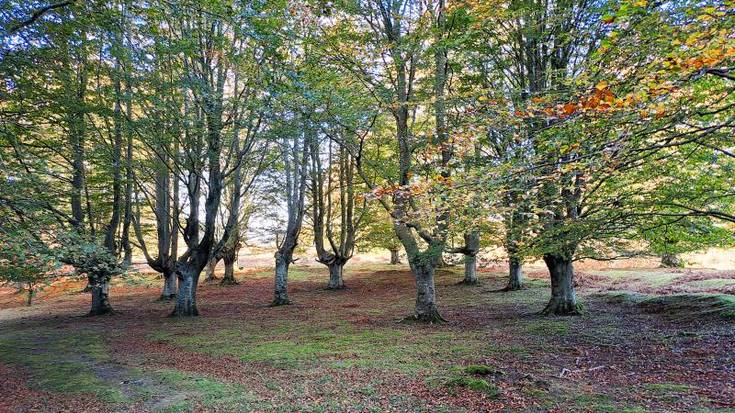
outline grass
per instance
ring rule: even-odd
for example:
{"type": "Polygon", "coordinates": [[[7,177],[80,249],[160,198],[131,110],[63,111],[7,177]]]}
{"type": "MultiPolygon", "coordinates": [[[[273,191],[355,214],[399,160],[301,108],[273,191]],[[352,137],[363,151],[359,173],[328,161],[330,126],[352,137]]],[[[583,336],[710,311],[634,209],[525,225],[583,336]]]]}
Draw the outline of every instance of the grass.
{"type": "Polygon", "coordinates": [[[689,294],[657,295],[649,295],[623,291],[616,291],[599,294],[604,298],[615,303],[636,305],[645,311],[655,313],[660,313],[670,316],[689,318],[695,318],[705,316],[717,316],[722,318],[731,319],[735,318],[735,296],[724,294],[707,294],[703,293],[689,294]]]}
{"type": "Polygon", "coordinates": [[[722,289],[731,286],[735,286],[735,279],[714,278],[704,280],[692,281],[685,283],[686,286],[692,288],[705,290],[716,289],[722,289]]]}
{"type": "MultiPolygon", "coordinates": [[[[113,317],[72,319],[64,314],[77,298],[84,310],[89,296],[66,296],[65,310],[55,313],[54,306],[40,307],[38,320],[21,312],[22,322],[10,320],[9,328],[0,325],[0,364],[17,365],[29,373],[28,385],[64,395],[90,394],[105,404],[99,411],[203,412],[270,411],[276,412],[393,411],[558,411],[587,412],[704,411],[732,399],[726,384],[733,378],[728,369],[713,371],[706,387],[690,377],[691,368],[701,361],[701,350],[706,349],[707,364],[732,362],[727,323],[702,324],[690,319],[691,315],[722,318],[735,313],[735,297],[724,294],[647,295],[635,291],[640,285],[661,285],[682,275],[657,271],[607,271],[611,278],[633,281],[621,285],[632,291],[614,291],[592,296],[598,285],[584,286],[577,291],[591,309],[583,317],[543,317],[534,315],[549,299],[548,280],[529,278],[526,291],[489,293],[505,284],[505,274],[481,273],[481,285],[473,287],[455,286],[462,277],[461,268],[437,272],[440,311],[450,322],[438,325],[404,324],[395,322],[411,310],[414,298],[413,281],[403,267],[359,265],[347,271],[348,290],[329,293],[318,287],[326,281],[326,268],[294,266],[291,274],[292,298],[298,304],[274,309],[266,307],[272,295],[271,270],[249,272],[239,286],[225,288],[205,283],[200,288],[202,317],[195,319],[169,319],[156,299],[160,278],[134,275],[118,279],[112,294],[121,313],[113,317]],[[651,373],[666,365],[667,377],[651,373]],[[59,323],[48,317],[50,313],[62,317],[59,323]],[[712,391],[705,397],[696,395],[705,389],[712,391]]],[[[712,278],[709,285],[723,285],[724,278],[712,278]]],[[[597,277],[587,282],[607,282],[597,277]]]]}
{"type": "Polygon", "coordinates": [[[484,393],[491,397],[498,397],[500,393],[498,387],[488,382],[487,380],[483,379],[468,377],[455,377],[447,380],[446,386],[450,388],[461,387],[484,393]]]}
{"type": "MultiPolygon", "coordinates": [[[[212,408],[218,411],[230,411],[234,412],[250,410],[257,406],[256,397],[240,385],[227,383],[198,375],[186,373],[172,369],[156,371],[153,373],[163,384],[172,389],[185,393],[188,397],[193,399],[204,408],[212,408]]],[[[164,411],[182,411],[177,409],[190,409],[192,405],[190,400],[181,400],[162,409],[164,411]]]]}
{"type": "Polygon", "coordinates": [[[652,392],[659,393],[685,393],[694,390],[692,386],[688,385],[669,383],[651,383],[644,385],[644,389],[652,392]]]}
{"type": "Polygon", "coordinates": [[[63,336],[43,330],[24,330],[13,332],[3,332],[0,336],[0,362],[21,366],[28,370],[34,387],[50,391],[73,395],[82,394],[91,394],[108,403],[120,404],[130,400],[120,389],[109,386],[108,382],[97,375],[91,366],[108,363],[110,358],[99,336],[89,332],[79,332],[74,335],[63,336]]]}
{"type": "Polygon", "coordinates": [[[415,372],[433,367],[428,359],[436,350],[436,346],[447,348],[456,356],[468,355],[484,344],[479,340],[460,339],[453,334],[431,332],[422,336],[414,335],[402,327],[361,329],[342,323],[336,323],[314,326],[307,326],[285,323],[265,333],[246,329],[226,329],[194,335],[179,335],[157,332],[148,337],[152,339],[180,346],[188,350],[219,356],[234,356],[245,362],[264,362],[283,368],[301,368],[305,365],[328,361],[332,367],[343,369],[354,367],[379,368],[404,372],[415,372]]]}

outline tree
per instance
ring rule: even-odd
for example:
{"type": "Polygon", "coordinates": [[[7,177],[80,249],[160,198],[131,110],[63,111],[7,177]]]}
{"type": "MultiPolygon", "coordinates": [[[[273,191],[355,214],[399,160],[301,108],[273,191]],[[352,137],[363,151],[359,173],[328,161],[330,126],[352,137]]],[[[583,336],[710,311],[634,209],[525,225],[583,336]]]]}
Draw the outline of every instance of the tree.
{"type": "Polygon", "coordinates": [[[352,256],[356,245],[356,237],[367,208],[363,199],[361,208],[355,192],[357,177],[355,171],[354,159],[343,145],[333,150],[331,140],[327,146],[327,154],[323,162],[319,143],[316,139],[311,142],[311,189],[312,201],[311,205],[315,247],[318,255],[317,261],[328,266],[330,275],[326,289],[344,289],[343,268],[352,256]],[[325,238],[329,245],[330,251],[325,248],[325,238]]]}

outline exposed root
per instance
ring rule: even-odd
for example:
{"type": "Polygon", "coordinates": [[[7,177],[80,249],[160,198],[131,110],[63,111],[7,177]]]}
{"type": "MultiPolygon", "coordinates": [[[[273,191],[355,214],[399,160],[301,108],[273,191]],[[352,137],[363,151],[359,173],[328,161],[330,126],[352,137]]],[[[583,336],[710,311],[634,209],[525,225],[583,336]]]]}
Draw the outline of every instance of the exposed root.
{"type": "Polygon", "coordinates": [[[199,313],[196,307],[193,307],[189,309],[179,309],[177,306],[172,312],[169,316],[170,317],[195,317],[199,316],[199,313]]]}
{"type": "Polygon", "coordinates": [[[429,312],[424,314],[415,313],[406,317],[399,322],[402,323],[414,323],[431,324],[435,324],[447,322],[447,320],[441,316],[437,309],[434,309],[429,312]]]}
{"type": "Polygon", "coordinates": [[[95,310],[91,310],[86,316],[90,317],[104,315],[113,315],[117,313],[110,307],[106,307],[108,308],[104,308],[95,310]]]}
{"type": "Polygon", "coordinates": [[[220,281],[219,285],[222,286],[233,286],[241,284],[235,279],[233,278],[224,278],[220,281]]]}
{"type": "Polygon", "coordinates": [[[455,285],[464,286],[474,286],[479,285],[479,280],[473,280],[463,279],[463,280],[455,284],[455,285]]]}
{"type": "Polygon", "coordinates": [[[548,315],[571,316],[581,315],[584,313],[584,309],[583,305],[575,301],[563,300],[556,299],[552,298],[547,305],[539,314],[540,315],[548,316],[548,315]]]}
{"type": "Polygon", "coordinates": [[[325,288],[325,290],[343,290],[347,288],[347,287],[343,282],[342,284],[334,285],[327,285],[325,288]]]}
{"type": "Polygon", "coordinates": [[[158,301],[171,301],[175,299],[176,298],[176,294],[166,295],[162,294],[157,300],[158,301]]]}
{"type": "Polygon", "coordinates": [[[289,305],[293,304],[291,300],[289,299],[274,299],[269,306],[272,307],[276,307],[280,306],[289,305]]]}

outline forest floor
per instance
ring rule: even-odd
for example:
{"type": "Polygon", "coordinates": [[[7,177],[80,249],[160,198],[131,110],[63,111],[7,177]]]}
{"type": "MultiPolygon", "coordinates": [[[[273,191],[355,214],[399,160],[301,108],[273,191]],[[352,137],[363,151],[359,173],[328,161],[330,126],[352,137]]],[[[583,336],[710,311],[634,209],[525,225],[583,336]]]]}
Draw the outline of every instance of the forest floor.
{"type": "Polygon", "coordinates": [[[167,318],[173,303],[157,301],[161,280],[150,274],[135,274],[119,278],[110,292],[115,316],[82,317],[89,305],[89,294],[81,294],[82,282],[66,282],[48,288],[31,308],[20,305],[24,298],[7,289],[0,291],[0,412],[101,412],[270,411],[287,412],[382,411],[471,412],[485,411],[560,412],[722,412],[735,410],[735,272],[707,270],[588,270],[578,274],[578,291],[587,311],[579,317],[542,317],[535,314],[549,300],[548,282],[542,269],[529,270],[527,290],[512,292],[493,292],[506,284],[503,271],[480,272],[481,282],[477,287],[456,285],[462,277],[460,267],[439,271],[437,281],[440,311],[449,322],[432,326],[398,322],[412,311],[414,296],[413,279],[405,266],[361,265],[346,268],[346,291],[325,291],[326,268],[293,266],[290,277],[290,293],[294,305],[271,308],[272,278],[268,268],[238,272],[240,285],[228,287],[202,283],[198,295],[200,317],[193,319],[167,318]]]}

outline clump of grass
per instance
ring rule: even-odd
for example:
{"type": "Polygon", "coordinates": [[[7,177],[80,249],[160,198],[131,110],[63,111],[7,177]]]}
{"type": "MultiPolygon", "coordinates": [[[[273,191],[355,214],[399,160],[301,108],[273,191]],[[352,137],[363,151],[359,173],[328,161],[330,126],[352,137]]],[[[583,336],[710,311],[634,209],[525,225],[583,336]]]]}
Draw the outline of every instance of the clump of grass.
{"type": "Polygon", "coordinates": [[[468,377],[455,377],[450,379],[446,382],[446,386],[451,388],[460,387],[467,388],[475,391],[482,392],[492,397],[497,397],[500,393],[498,387],[488,382],[487,380],[483,379],[468,377]]]}
{"type": "Polygon", "coordinates": [[[502,375],[505,373],[500,370],[490,366],[484,365],[469,365],[465,367],[464,372],[471,375],[479,375],[483,376],[490,375],[502,375]]]}
{"type": "Polygon", "coordinates": [[[717,316],[728,319],[735,319],[735,297],[725,294],[693,294],[655,295],[648,295],[624,291],[617,291],[601,294],[603,298],[610,302],[615,303],[636,305],[647,312],[664,314],[689,318],[696,318],[702,316],[717,316]]]}
{"type": "Polygon", "coordinates": [[[693,388],[688,385],[669,383],[651,383],[644,385],[644,389],[654,392],[659,393],[685,393],[691,390],[693,388]]]}
{"type": "Polygon", "coordinates": [[[645,300],[639,304],[644,310],[652,312],[659,312],[674,315],[680,315],[694,317],[709,315],[722,316],[720,317],[735,319],[735,297],[722,294],[679,294],[675,295],[654,297],[645,300]]]}

